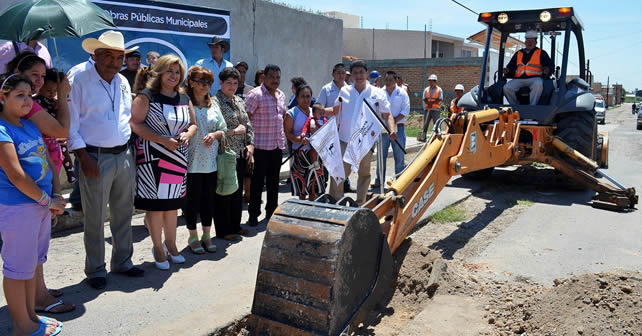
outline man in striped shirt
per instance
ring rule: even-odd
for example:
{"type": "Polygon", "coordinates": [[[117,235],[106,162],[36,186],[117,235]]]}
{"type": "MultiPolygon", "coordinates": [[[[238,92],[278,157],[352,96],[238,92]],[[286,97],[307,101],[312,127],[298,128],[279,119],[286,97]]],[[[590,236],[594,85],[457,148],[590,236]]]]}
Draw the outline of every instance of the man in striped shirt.
{"type": "Polygon", "coordinates": [[[254,155],[255,165],[258,169],[254,170],[251,181],[250,200],[248,211],[250,216],[248,223],[249,227],[258,225],[258,217],[261,213],[260,207],[263,185],[267,187],[266,219],[270,218],[278,205],[278,191],[279,175],[283,150],[285,149],[285,138],[283,128],[283,117],[287,110],[285,94],[279,89],[281,72],[279,67],[275,65],[267,65],[264,71],[265,77],[263,84],[251,90],[247,95],[245,100],[247,112],[253,127],[255,148],[254,155]]]}

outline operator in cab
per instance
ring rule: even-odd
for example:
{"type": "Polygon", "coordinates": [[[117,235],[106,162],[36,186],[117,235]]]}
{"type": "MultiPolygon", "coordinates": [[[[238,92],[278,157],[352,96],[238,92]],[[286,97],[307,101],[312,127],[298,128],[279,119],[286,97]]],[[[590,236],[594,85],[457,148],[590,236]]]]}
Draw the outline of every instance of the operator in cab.
{"type": "Polygon", "coordinates": [[[514,78],[503,86],[503,92],[510,105],[518,105],[519,102],[516,96],[517,91],[523,87],[530,87],[530,92],[529,105],[536,105],[543,91],[543,78],[548,78],[553,72],[554,66],[547,52],[537,47],[537,32],[534,30],[528,30],[526,34],[525,48],[520,50],[514,54],[507,67],[503,69],[504,75],[508,78],[514,78]]]}

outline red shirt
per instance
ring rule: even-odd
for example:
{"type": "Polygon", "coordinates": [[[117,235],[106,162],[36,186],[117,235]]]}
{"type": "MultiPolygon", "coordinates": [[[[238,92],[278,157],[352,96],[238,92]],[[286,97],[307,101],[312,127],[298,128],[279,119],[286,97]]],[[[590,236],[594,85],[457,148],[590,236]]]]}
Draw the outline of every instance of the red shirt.
{"type": "MultiPolygon", "coordinates": [[[[302,129],[302,134],[308,135],[309,131],[311,120],[315,119],[313,118],[315,117],[312,116],[308,117],[302,129]]],[[[317,130],[324,124],[327,122],[327,117],[323,116],[320,120],[315,120],[315,122],[317,126],[317,130]]]]}

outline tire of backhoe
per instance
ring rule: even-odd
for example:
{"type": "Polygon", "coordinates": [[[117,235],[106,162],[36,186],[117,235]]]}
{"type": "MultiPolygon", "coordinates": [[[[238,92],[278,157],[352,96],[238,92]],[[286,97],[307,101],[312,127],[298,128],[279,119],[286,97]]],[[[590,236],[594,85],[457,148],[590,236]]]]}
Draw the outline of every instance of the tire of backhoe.
{"type": "MultiPolygon", "coordinates": [[[[592,111],[578,111],[565,113],[561,115],[557,122],[557,128],[553,134],[558,137],[569,146],[578,151],[588,158],[596,160],[597,126],[595,115],[592,111]]],[[[572,158],[564,158],[573,165],[578,165],[572,158]]]]}
{"type": "Polygon", "coordinates": [[[488,179],[491,177],[494,170],[494,166],[489,168],[483,169],[476,171],[468,173],[463,174],[461,175],[464,179],[472,181],[480,181],[488,179]]]}

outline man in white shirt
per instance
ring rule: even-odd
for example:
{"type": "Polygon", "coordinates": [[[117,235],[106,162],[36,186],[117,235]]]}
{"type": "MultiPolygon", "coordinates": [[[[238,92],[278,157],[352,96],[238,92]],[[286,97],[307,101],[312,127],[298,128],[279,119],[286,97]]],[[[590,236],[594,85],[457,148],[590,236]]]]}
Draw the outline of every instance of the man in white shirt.
{"type": "Polygon", "coordinates": [[[208,45],[210,50],[211,58],[206,58],[198,60],[195,64],[209,69],[213,73],[214,79],[210,89],[210,95],[214,96],[220,88],[219,74],[222,69],[229,67],[233,67],[233,64],[229,61],[223,58],[224,53],[230,49],[230,44],[226,41],[214,36],[208,45]]]}
{"type": "MultiPolygon", "coordinates": [[[[352,136],[353,130],[357,128],[358,116],[366,99],[371,106],[376,109],[382,119],[387,125],[391,132],[388,136],[393,140],[397,138],[397,132],[394,121],[390,112],[390,105],[384,91],[369,84],[368,81],[368,71],[366,63],[360,60],[352,62],[350,69],[354,82],[354,86],[344,86],[341,90],[335,104],[333,111],[327,115],[338,115],[339,127],[339,134],[342,156],[344,155],[348,143],[352,136]]],[[[372,150],[359,163],[357,186],[357,197],[356,202],[360,205],[366,202],[367,191],[371,180],[370,166],[371,162],[372,150]]],[[[343,197],[343,183],[337,185],[331,178],[329,194],[337,200],[343,197]]],[[[344,162],[344,170],[346,179],[350,177],[351,166],[344,162]]]]}
{"type": "MultiPolygon", "coordinates": [[[[339,95],[340,90],[347,84],[346,82],[347,72],[343,63],[339,63],[334,66],[332,72],[333,81],[323,86],[320,91],[319,96],[316,102],[324,106],[329,113],[333,107],[339,95]]],[[[352,191],[350,186],[350,182],[347,178],[344,182],[344,191],[348,192],[352,191]]]]}
{"type": "Polygon", "coordinates": [[[74,76],[78,73],[86,70],[95,66],[94,54],[91,54],[87,61],[78,64],[72,67],[68,70],[67,75],[68,79],[71,81],[74,76]]]}
{"type": "Polygon", "coordinates": [[[89,38],[84,40],[82,44],[83,49],[94,56],[95,66],[74,74],[72,82],[70,112],[71,125],[68,143],[69,149],[74,151],[80,163],[79,183],[84,215],[84,240],[86,253],[85,270],[89,285],[97,290],[106,287],[106,273],[104,257],[104,220],[109,202],[113,250],[110,271],[134,277],[142,277],[145,271],[133,266],[131,259],[133,252],[131,224],[135,179],[135,164],[128,143],[131,133],[130,124],[132,97],[128,82],[119,72],[122,65],[124,53],[138,49],[135,47],[125,51],[123,35],[119,32],[107,31],[97,39],[89,38]]]}
{"type": "Polygon", "coordinates": [[[346,75],[346,71],[345,67],[343,63],[338,63],[333,67],[332,74],[333,80],[322,87],[319,94],[318,99],[315,101],[325,107],[334,107],[337,98],[342,87],[347,84],[345,83],[346,75]]]}
{"type": "MultiPolygon", "coordinates": [[[[396,84],[396,73],[392,71],[388,71],[385,75],[384,80],[387,98],[390,104],[390,110],[397,127],[397,142],[405,149],[406,136],[405,135],[405,120],[410,111],[409,97],[404,89],[396,84]]],[[[384,166],[383,167],[383,173],[381,176],[379,166],[377,169],[377,176],[373,185],[376,188],[380,186],[380,182],[385,182],[386,168],[385,164],[391,142],[390,138],[388,134],[382,134],[382,150],[384,166]]],[[[392,145],[395,168],[395,174],[399,174],[405,167],[403,148],[393,142],[392,145]]]]}

